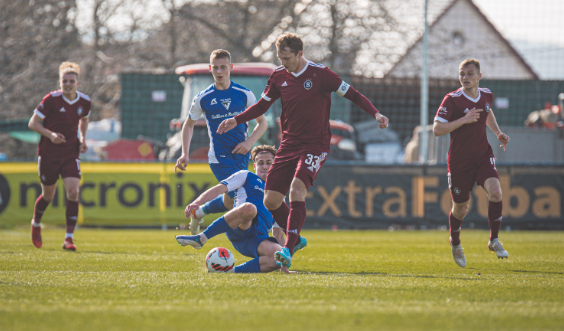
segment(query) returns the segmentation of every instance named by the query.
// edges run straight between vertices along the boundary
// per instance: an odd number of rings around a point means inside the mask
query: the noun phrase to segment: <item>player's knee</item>
[[[496,188],[489,191],[489,200],[493,202],[498,202],[502,200],[502,192],[500,188]]]
[[[282,202],[275,199],[273,199],[265,197],[263,202],[264,202],[265,207],[269,210],[275,210],[279,208]]]
[[[256,206],[251,203],[247,203],[249,202],[243,204],[239,207],[241,211],[241,212],[245,217],[246,218],[255,218],[253,217],[257,214],[257,210]]]
[[[78,201],[79,192],[78,188],[76,189],[67,190],[66,193],[67,199],[71,201]]]
[[[466,215],[467,214],[469,209],[469,205],[467,204],[463,204],[465,205],[455,205],[453,208],[453,215],[458,219],[463,219]]]

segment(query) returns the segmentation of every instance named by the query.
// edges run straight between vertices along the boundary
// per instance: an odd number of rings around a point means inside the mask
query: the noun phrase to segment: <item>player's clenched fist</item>
[[[379,122],[379,128],[385,129],[388,126],[389,120],[386,116],[381,115],[380,113],[376,113],[375,115],[375,119]]]
[[[474,109],[469,110],[467,114],[463,117],[466,119],[466,123],[472,123],[477,122],[480,117],[480,112],[484,111],[482,110],[484,109],[478,109],[472,108]]]
[[[230,118],[223,121],[220,124],[217,131],[218,134],[221,134],[225,132],[229,131],[237,126],[237,122],[234,118]]]

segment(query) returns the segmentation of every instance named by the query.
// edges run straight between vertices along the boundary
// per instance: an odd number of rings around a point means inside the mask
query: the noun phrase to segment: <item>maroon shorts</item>
[[[59,177],[60,174],[61,178],[72,177],[81,178],[80,164],[80,160],[78,158],[74,159],[75,158],[60,160],[42,160],[41,155],[38,159],[39,178],[42,184],[49,186],[55,184]]]
[[[448,174],[448,179],[449,187],[453,201],[457,203],[462,203],[468,201],[470,197],[470,193],[473,188],[475,183],[483,187],[485,181],[489,178],[499,178],[499,176],[495,164],[495,157],[485,158],[473,168],[460,171],[453,171],[452,168]]]
[[[289,191],[293,178],[298,178],[303,181],[307,189],[313,184],[319,171],[325,163],[329,150],[324,148],[314,147],[293,148],[289,149],[281,147],[276,154],[273,164],[268,173],[265,189],[279,192],[285,195]]]

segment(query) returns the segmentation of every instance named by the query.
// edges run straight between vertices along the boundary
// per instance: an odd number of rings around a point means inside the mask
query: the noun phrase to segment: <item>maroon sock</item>
[[[78,211],[78,201],[73,201],[67,200],[66,211],[66,233],[72,233],[74,232],[77,221]]]
[[[488,221],[490,229],[490,241],[498,237],[499,231],[501,226],[502,218],[502,201],[496,202],[489,201],[488,210]]]
[[[455,246],[460,244],[460,233],[462,221],[453,216],[452,212],[450,212],[449,217],[450,234],[451,238],[451,243],[454,247]]]
[[[44,200],[42,195],[40,195],[37,199],[35,203],[34,213],[34,217],[33,218],[35,223],[40,223],[42,218],[43,214],[50,203],[45,200]]]
[[[284,231],[285,232],[287,228],[287,225],[290,212],[290,208],[288,206],[285,201],[283,201],[279,208],[275,210],[271,210],[270,212],[271,212],[275,221]]]
[[[302,228],[305,221],[306,215],[306,205],[305,201],[291,201],[290,206],[289,221],[287,227],[287,236],[285,245],[293,256],[293,250],[296,244],[299,240],[301,228]]]

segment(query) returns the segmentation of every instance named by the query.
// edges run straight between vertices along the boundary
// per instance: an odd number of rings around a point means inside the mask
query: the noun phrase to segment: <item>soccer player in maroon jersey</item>
[[[329,122],[331,103],[331,91],[350,100],[377,120],[380,128],[386,128],[389,120],[379,113],[369,100],[345,82],[335,73],[323,65],[308,61],[303,54],[303,42],[298,35],[291,33],[283,33],[276,41],[277,55],[282,65],[272,73],[260,100],[244,112],[233,118],[224,121],[219,125],[218,133],[229,131],[237,125],[255,118],[265,113],[276,99],[281,98],[282,107],[281,118],[282,137],[280,147],[267,177],[264,204],[272,213],[275,220],[282,228],[286,228],[286,242],[282,251],[276,253],[277,263],[287,270],[291,263],[291,257],[306,217],[305,197],[309,188],[314,182],[317,174],[324,164],[330,151],[330,141],[331,135]],[[290,208],[284,201],[284,197],[289,190]]]
[[[53,199],[56,189],[56,183],[60,175],[63,181],[67,197],[66,208],[66,234],[62,249],[76,252],[76,247],[73,241],[73,235],[77,221],[79,184],[81,177],[79,153],[86,153],[88,148],[85,141],[91,106],[90,97],[76,90],[79,84],[78,77],[81,69],[78,64],[70,62],[63,62],[59,68],[59,82],[61,89],[47,94],[35,110],[29,122],[29,128],[41,135],[38,147],[38,164],[42,193],[36,201],[33,218],[31,224],[31,235],[32,243],[38,248],[42,247],[41,228],[41,218],[47,207]],[[77,133],[80,129],[80,140]]]
[[[500,130],[492,109],[493,94],[489,89],[478,87],[481,77],[479,60],[474,59],[466,59],[459,65],[459,79],[462,87],[446,95],[441,104],[434,119],[433,134],[439,136],[450,133],[450,145],[447,162],[448,166],[448,179],[453,205],[449,218],[450,232],[450,242],[455,263],[461,267],[466,267],[466,259],[460,243],[460,232],[462,222],[469,209],[470,194],[475,183],[483,187],[489,198],[488,215],[488,221],[490,229],[490,239],[488,243],[489,250],[495,252],[498,258],[508,258],[508,253],[497,239],[502,219],[502,194],[493,151],[487,139],[486,130],[486,125],[494,132],[505,151],[510,138]]]

